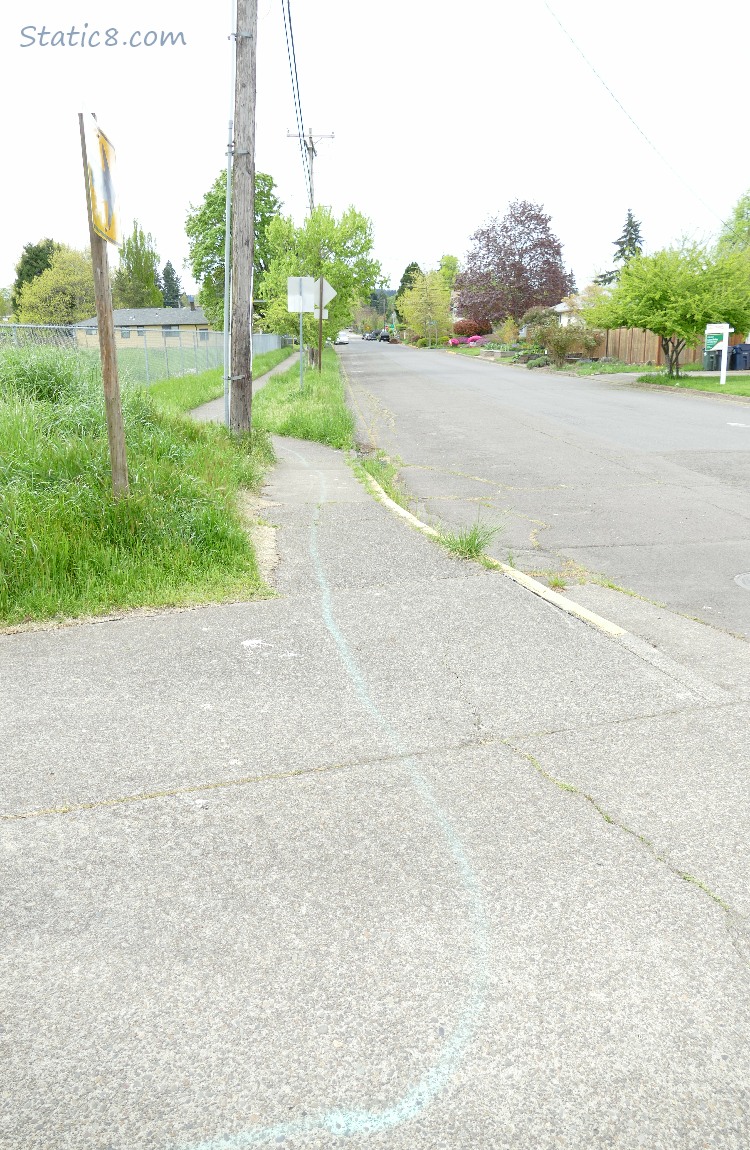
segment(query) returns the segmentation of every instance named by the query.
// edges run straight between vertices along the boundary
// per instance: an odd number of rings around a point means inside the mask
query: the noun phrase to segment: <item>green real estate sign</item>
[[[710,351],[718,344],[722,343],[724,339],[724,335],[721,333],[713,333],[706,336],[706,350]]]

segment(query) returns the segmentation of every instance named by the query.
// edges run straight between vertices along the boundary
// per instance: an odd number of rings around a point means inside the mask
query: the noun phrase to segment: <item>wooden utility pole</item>
[[[129,485],[124,430],[117,363],[111,290],[106,241],[94,229],[89,169],[83,114],[79,113],[79,120],[94,280],[97,321],[113,490],[116,499],[129,495]]]
[[[251,424],[252,386],[252,292],[254,237],[255,121],[257,26],[257,0],[237,0],[236,43],[236,65],[232,191],[233,208],[232,223],[231,384],[230,407],[230,429],[236,433],[249,431]]]

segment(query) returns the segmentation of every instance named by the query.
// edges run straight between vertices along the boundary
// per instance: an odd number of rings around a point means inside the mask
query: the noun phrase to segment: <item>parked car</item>
[[[379,335],[379,340],[385,342],[390,342],[390,332],[387,330],[382,330]]]
[[[334,344],[349,344],[349,335],[348,331],[342,331],[337,334]]]

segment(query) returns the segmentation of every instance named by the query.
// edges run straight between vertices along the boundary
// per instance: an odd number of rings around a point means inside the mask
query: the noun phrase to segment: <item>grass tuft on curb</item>
[[[318,442],[337,448],[348,450],[354,447],[354,419],[345,402],[344,386],[337,354],[326,348],[323,355],[322,371],[307,367],[304,372],[302,391],[299,385],[299,369],[297,365],[285,372],[271,378],[253,401],[253,425],[269,433]]]
[[[373,456],[358,456],[355,463],[355,469],[370,475],[380,486],[392,501],[405,510],[410,510],[410,499],[398,480],[398,467],[381,449]]]
[[[259,430],[241,439],[231,439],[222,427],[200,425],[162,409],[151,395],[139,388],[124,387],[122,397],[130,482],[130,497],[116,501],[112,495],[104,405],[98,364],[85,356],[43,348],[23,350],[20,355],[0,353],[0,623],[104,614],[127,607],[184,605],[268,595],[257,568],[254,552],[235,502],[240,487],[258,489],[274,455],[267,435]]]
[[[480,559],[483,555],[486,548],[500,531],[502,526],[491,526],[477,521],[470,527],[460,529],[455,532],[440,529],[437,540],[450,552],[460,557],[468,559]]]

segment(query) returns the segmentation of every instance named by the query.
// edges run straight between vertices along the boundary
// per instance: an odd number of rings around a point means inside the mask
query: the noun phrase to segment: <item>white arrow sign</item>
[[[314,317],[316,320],[320,318],[320,313],[319,309],[317,305],[315,305],[314,312]],[[328,319],[328,311],[325,307],[323,310],[322,316],[324,320]]]
[[[297,313],[302,312],[312,312],[317,298],[314,292],[315,283],[312,277],[288,277],[287,281],[288,303],[288,311]]]
[[[322,299],[323,307],[335,297],[337,293],[327,281],[323,278],[322,283],[323,288]],[[317,308],[320,303],[321,279],[315,280],[313,294],[315,305]]]

